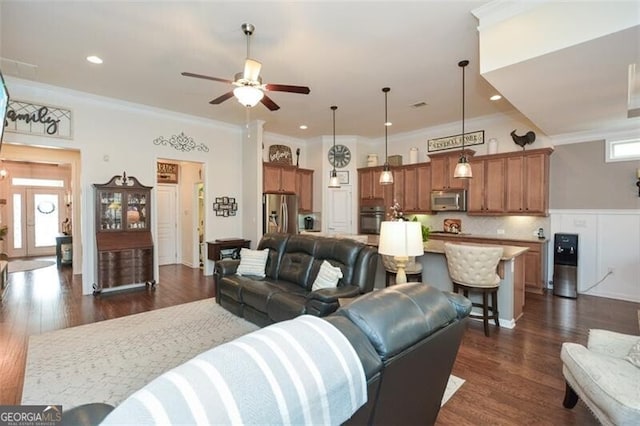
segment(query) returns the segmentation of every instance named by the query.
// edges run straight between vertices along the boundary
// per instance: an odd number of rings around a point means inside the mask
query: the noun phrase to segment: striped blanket
[[[295,319],[271,325],[214,348],[163,374],[129,397],[113,410],[104,421],[104,425],[183,424],[321,424],[326,425],[343,423],[367,400],[365,375],[357,354],[347,339],[329,323],[317,317],[305,315]]]

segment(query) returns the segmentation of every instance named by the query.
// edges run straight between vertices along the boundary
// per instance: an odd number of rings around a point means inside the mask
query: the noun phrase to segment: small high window
[[[606,146],[606,162],[640,160],[640,139],[625,139],[627,140],[607,141]]]

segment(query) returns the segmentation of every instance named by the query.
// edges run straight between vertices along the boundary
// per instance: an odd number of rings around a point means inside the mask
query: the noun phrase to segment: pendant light
[[[340,184],[335,167],[335,156],[332,164],[334,169],[332,169],[328,187],[331,188],[340,188]],[[334,105],[329,108],[333,111],[333,150],[335,154],[336,141],[335,143],[336,136],[335,127],[335,113],[338,107]]]
[[[382,89],[385,95],[385,120],[384,124],[385,128],[385,160],[383,170],[380,176],[379,182],[381,185],[385,185],[394,184],[393,175],[389,167],[388,160],[388,128],[391,124],[388,120],[388,115],[387,95],[390,90],[389,86]]]
[[[465,67],[469,64],[469,60],[463,60],[458,63],[458,65],[462,70],[462,140],[462,151],[458,162],[455,168],[454,174],[454,178],[460,178],[465,179],[472,178],[472,173],[471,166],[468,162],[465,152],[464,146],[465,142]]]

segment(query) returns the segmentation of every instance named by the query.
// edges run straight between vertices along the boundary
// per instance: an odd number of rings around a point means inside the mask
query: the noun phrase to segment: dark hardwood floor
[[[481,322],[471,320],[452,372],[467,381],[440,412],[437,425],[520,425],[524,424],[569,425],[597,425],[596,421],[581,403],[572,410],[563,409],[564,383],[561,371],[560,348],[563,341],[586,343],[589,328],[600,328],[638,335],[638,311],[640,304],[586,296],[574,300],[545,295],[526,294],[525,314],[514,329],[492,329],[491,337],[485,338]],[[20,404],[29,335],[124,316],[215,296],[213,277],[202,277],[200,271],[179,265],[161,266],[160,281],[157,288],[82,297],[80,276],[73,276],[69,267],[58,270],[55,266],[10,274],[9,287],[0,306],[0,405]],[[55,357],[55,346],[50,355]]]

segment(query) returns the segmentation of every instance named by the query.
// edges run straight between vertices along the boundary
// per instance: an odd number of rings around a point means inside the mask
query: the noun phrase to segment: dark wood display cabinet
[[[153,256],[153,242],[150,229],[151,223],[150,217],[151,205],[150,191],[152,187],[142,185],[136,178],[125,174],[115,176],[106,184],[94,184],[96,203],[97,281],[93,286],[95,296],[104,289],[139,284],[155,287]]]

